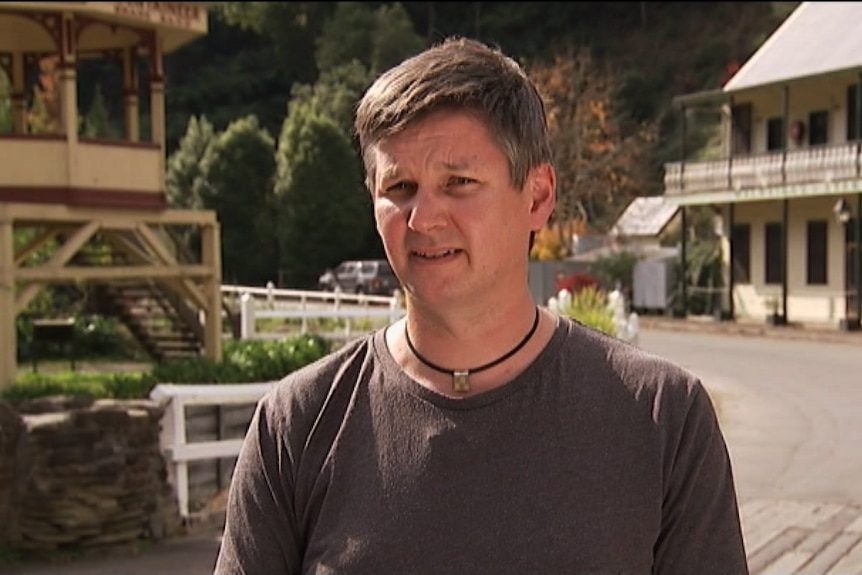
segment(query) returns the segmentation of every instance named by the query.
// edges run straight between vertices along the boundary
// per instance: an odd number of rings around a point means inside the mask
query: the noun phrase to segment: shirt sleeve
[[[701,575],[749,575],[730,458],[711,398],[698,380],[692,387],[687,409],[675,411],[671,417],[682,417],[678,425],[672,425],[669,429],[678,429],[666,438],[665,484],[662,506],[662,527],[654,552],[654,574],[669,575],[697,573]]]
[[[288,451],[273,428],[273,424],[265,399],[258,404],[237,460],[229,492],[224,533],[214,570],[214,575],[283,574],[299,573],[301,568],[299,533],[294,509],[291,466]]]

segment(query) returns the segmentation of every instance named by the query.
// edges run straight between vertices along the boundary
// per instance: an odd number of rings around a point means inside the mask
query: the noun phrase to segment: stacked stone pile
[[[14,531],[13,527],[17,522],[13,513],[18,509],[14,504],[13,497],[17,490],[15,486],[17,479],[15,472],[16,456],[24,425],[21,416],[8,404],[0,401],[0,543],[8,541],[14,537]]]
[[[24,550],[55,550],[115,544],[144,539],[157,539],[175,534],[181,529],[181,521],[173,492],[167,481],[166,467],[159,450],[159,423],[163,408],[151,401],[74,400],[55,398],[16,405],[22,423],[20,437],[0,466],[0,519],[4,518],[4,493],[7,504],[5,515],[9,523],[6,533],[7,545]],[[12,474],[5,469],[13,462]]]

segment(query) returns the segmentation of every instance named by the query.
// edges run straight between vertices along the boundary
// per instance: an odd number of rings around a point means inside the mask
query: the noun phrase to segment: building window
[[[810,285],[823,285],[827,284],[827,258],[828,226],[826,220],[807,221],[807,283]]]
[[[767,122],[767,150],[772,151],[783,150],[785,147],[785,139],[784,120],[780,117],[769,118]]]
[[[771,222],[766,224],[765,229],[765,284],[778,284],[782,283],[783,277],[783,242],[782,223]]]
[[[859,84],[848,85],[847,94],[847,125],[846,127],[847,141],[854,141],[860,138],[859,131],[859,103],[858,96]]]
[[[817,111],[809,113],[808,141],[809,145],[819,145],[828,143],[828,112],[824,110],[822,111]]]
[[[749,224],[734,224],[731,233],[731,249],[732,255],[733,277],[734,283],[743,284],[747,284],[751,283],[750,264],[750,257],[751,249],[750,234],[751,228]]]

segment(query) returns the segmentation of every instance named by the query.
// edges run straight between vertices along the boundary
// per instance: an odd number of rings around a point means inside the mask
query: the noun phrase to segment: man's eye
[[[457,177],[450,177],[448,181],[448,186],[463,186],[471,184],[473,181],[472,179],[465,177],[455,176]]]
[[[446,189],[450,192],[462,194],[470,192],[474,189],[476,182],[473,178],[458,176],[453,176],[447,179]]]
[[[392,184],[388,185],[383,188],[383,195],[403,195],[411,192],[415,189],[415,185],[409,182],[397,182]]]

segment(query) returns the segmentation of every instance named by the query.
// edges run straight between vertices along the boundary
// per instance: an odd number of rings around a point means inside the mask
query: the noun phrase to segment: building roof
[[[803,2],[788,17],[757,51],[724,86],[724,92],[734,92],[800,78],[862,68],[862,2]]]
[[[618,219],[612,228],[611,233],[618,236],[627,237],[654,237],[660,234],[676,214],[679,209],[679,205],[671,203],[663,196],[653,196],[651,197],[640,197],[633,200]]]

